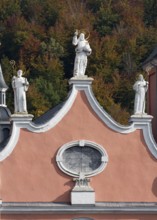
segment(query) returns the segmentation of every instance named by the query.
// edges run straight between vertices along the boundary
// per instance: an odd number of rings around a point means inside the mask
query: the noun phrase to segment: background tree
[[[93,85],[94,92],[96,97],[102,106],[118,121],[124,124],[128,123],[128,117],[133,111],[133,106],[134,94],[132,87],[138,74],[143,73],[141,65],[157,43],[157,18],[156,14],[157,4],[155,0],[91,0],[62,0],[58,1],[54,0],[0,0],[0,40],[2,44],[0,48],[0,55],[2,67],[6,81],[10,88],[7,94],[7,102],[9,107],[13,112],[13,101],[11,85],[11,79],[18,69],[22,68],[30,83],[30,87],[28,93],[28,110],[37,117],[64,100],[68,92],[67,82],[72,76],[75,53],[75,50],[71,42],[75,29],[86,30],[86,36],[90,34],[89,41],[93,51],[88,63],[87,74],[95,79]],[[16,64],[13,70],[9,60],[15,60]]]

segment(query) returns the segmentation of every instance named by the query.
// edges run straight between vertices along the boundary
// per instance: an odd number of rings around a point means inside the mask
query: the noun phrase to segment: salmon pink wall
[[[1,163],[1,197],[3,201],[18,202],[33,202],[37,201],[48,202],[70,202],[70,192],[74,185],[72,178],[61,172],[57,166],[55,159],[58,149],[64,144],[73,140],[86,139],[97,143],[103,146],[107,152],[109,159],[108,165],[104,171],[96,176],[91,178],[91,185],[95,190],[97,202],[106,201],[114,201],[119,202],[123,201],[152,202],[157,202],[157,161],[150,153],[144,142],[142,132],[139,130],[129,134],[122,134],[115,132],[110,129],[99,119],[91,108],[83,92],[80,92],[77,97],[72,107],[65,117],[52,129],[44,133],[33,133],[26,130],[21,130],[20,138],[14,150],[10,156]],[[121,219],[117,217],[114,219]]]
[[[156,215],[141,215],[143,214],[137,215],[120,215],[122,214],[114,215],[108,215],[100,214],[98,215],[2,215],[2,220],[38,220],[36,219],[41,220],[73,220],[73,218],[77,218],[82,217],[92,218],[94,220],[127,220],[155,220],[157,219]]]

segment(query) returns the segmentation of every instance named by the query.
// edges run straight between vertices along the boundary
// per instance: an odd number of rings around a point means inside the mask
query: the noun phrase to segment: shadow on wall
[[[74,185],[73,179],[74,178],[70,177],[62,172],[58,167],[56,161],[56,153],[55,156],[51,158],[51,163],[56,172],[59,176],[64,178],[65,179],[63,187],[67,189],[68,187],[68,190],[63,193],[64,194],[58,196],[55,200],[52,201],[54,202],[65,202],[65,200],[70,203],[70,193],[73,188],[75,184]]]
[[[153,194],[157,197],[157,177],[156,177],[153,182],[152,186],[152,190]]]
[[[4,149],[8,142],[10,138],[11,134],[10,135],[11,131],[10,133],[10,128],[4,128],[0,129],[1,134],[0,132],[0,151],[2,151]]]
[[[157,161],[155,157],[154,157],[146,144],[145,140],[144,139],[143,132],[141,129],[140,138],[140,139],[144,146],[150,158],[155,162]]]

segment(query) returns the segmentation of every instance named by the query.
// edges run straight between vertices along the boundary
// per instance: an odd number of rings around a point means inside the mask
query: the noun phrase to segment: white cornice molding
[[[32,115],[24,115],[26,116],[18,115],[12,115],[11,120],[13,124],[13,129],[10,140],[5,148],[0,153],[0,161],[4,160],[12,151],[16,144],[18,140],[19,134],[19,129],[24,128],[32,132],[38,133],[45,132],[51,129],[57,125],[68,112],[71,108],[76,98],[79,91],[84,91],[88,101],[93,110],[102,121],[105,124],[111,129],[117,133],[126,134],[133,132],[138,129],[140,129],[143,131],[144,139],[149,149],[153,156],[157,159],[157,145],[154,139],[152,132],[152,126],[151,122],[152,120],[152,116],[148,115],[135,116],[131,116],[130,123],[127,127],[118,123],[108,114],[98,102],[93,94],[91,86],[93,79],[91,78],[77,78],[73,77],[69,82],[70,86],[72,86],[71,92],[69,97],[61,109],[47,122],[43,124],[39,125],[35,124],[32,120]]]
[[[53,214],[51,215],[60,214],[77,214],[81,215],[86,214],[92,215],[90,214],[112,214],[116,215],[121,214],[157,214],[157,204],[152,202],[153,203],[145,202],[108,202],[96,203],[95,206],[77,205],[71,205],[64,203],[60,204],[44,202],[23,202],[19,203],[15,202],[2,202],[2,204],[0,204],[0,213],[3,214],[12,214],[10,215],[19,214]]]
[[[22,121],[18,123],[18,126],[24,128],[28,129],[30,131],[37,133],[45,132],[51,129],[58,123],[62,120],[62,119],[68,112],[72,106],[74,102],[77,95],[77,92],[75,88],[73,88],[71,93],[68,99],[63,106],[57,113],[54,117],[53,117],[47,122],[43,124],[39,125],[35,124],[34,122],[30,121],[30,123],[28,123],[24,124]]]
[[[0,161],[2,161],[10,155],[15,147],[18,141],[20,133],[20,129],[13,121],[12,128],[12,132],[9,140],[7,144],[4,149],[0,152]]]

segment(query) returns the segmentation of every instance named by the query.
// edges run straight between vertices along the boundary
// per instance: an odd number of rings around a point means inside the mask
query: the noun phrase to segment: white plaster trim
[[[18,141],[20,132],[20,128],[17,127],[15,123],[13,123],[12,126],[12,132],[9,140],[6,146],[0,153],[0,161],[2,161],[10,155],[15,147]]]
[[[103,122],[110,128],[115,131],[119,133],[126,134],[133,132],[138,129],[144,130],[143,131],[144,139],[146,143],[148,148],[154,157],[157,159],[157,145],[152,133],[152,126],[151,122],[153,117],[149,115],[143,115],[139,116],[134,115],[132,116],[130,122],[132,123],[128,126],[124,126],[116,122],[100,105],[93,94],[91,87],[89,84],[85,86],[83,85],[82,87],[81,83],[79,84],[72,85],[78,90],[82,90],[84,91],[89,102],[91,106],[94,111]]]
[[[93,148],[97,150],[101,153],[101,164],[97,169],[93,171],[88,173],[89,174],[85,174],[85,177],[89,177],[94,176],[98,174],[104,170],[107,164],[108,160],[108,156],[106,150],[100,145],[91,141],[87,140],[76,140],[78,141],[74,141],[67,143],[60,147],[60,148],[57,153],[56,157],[56,161],[58,166],[62,171],[63,172],[73,177],[78,177],[80,176],[76,173],[70,171],[72,170],[67,169],[62,162],[62,156],[65,150],[66,150],[75,146],[79,146],[82,147],[87,146]],[[83,146],[82,144],[83,142]]]
[[[75,88],[73,88],[69,98],[68,99],[62,108],[63,109],[60,109],[58,113],[46,123],[41,125],[37,125],[31,121],[32,122],[24,124],[23,122],[19,123],[18,124],[19,127],[26,128],[30,131],[38,133],[43,132],[45,132],[49,130],[55,126],[55,125],[61,121],[64,116],[65,116],[72,106],[74,102],[77,95],[77,92]]]
[[[7,88],[0,88],[0,91],[5,92],[9,89]]]
[[[95,192],[93,191],[72,191],[71,194],[71,204],[74,205],[95,205]]]
[[[30,131],[36,133],[45,132],[49,130],[62,120],[62,119],[68,112],[71,108],[76,98],[79,91],[84,91],[87,98],[93,110],[102,121],[105,124],[111,129],[116,132],[124,134],[127,134],[133,132],[138,129],[144,130],[143,131],[143,133],[145,141],[149,149],[153,156],[157,159],[157,145],[152,134],[152,129],[151,124],[152,116],[147,115],[146,117],[142,116],[132,116],[130,121],[131,121],[130,125],[126,126],[121,125],[114,120],[103,108],[97,101],[93,94],[91,87],[91,86],[93,79],[91,78],[80,79],[72,78],[68,83],[72,86],[72,90],[68,99],[65,103],[63,107],[59,110],[57,114],[53,117],[46,123],[41,125],[38,125],[32,122],[32,118],[23,117],[19,117],[19,120],[17,120],[17,117],[13,117],[12,120],[15,128],[16,127],[21,128],[25,128]],[[14,143],[15,135],[17,140],[19,130],[16,128],[12,129],[17,132],[16,136],[14,131],[9,142],[2,152],[0,152],[0,161],[1,161],[7,157],[1,155],[9,155],[8,151],[9,152],[11,153],[13,148],[15,147],[15,141]],[[10,150],[7,150],[7,154],[3,152],[10,148]]]
[[[8,121],[0,121],[0,125],[4,125],[2,124],[6,125],[6,124],[10,125],[10,122]]]
[[[13,214],[11,215],[18,214],[68,214],[77,214],[82,215],[87,214],[91,215],[92,214],[112,214],[116,215],[121,214],[157,214],[157,207],[156,203],[152,203],[146,202],[148,203],[140,202],[108,202],[96,203],[95,206],[85,205],[70,205],[65,203],[59,204],[60,203],[32,202],[23,202],[19,203],[15,202],[2,202],[2,204],[0,204],[0,213],[5,214]]]
[[[6,146],[0,153],[0,161],[2,161],[8,157],[12,152],[18,141],[21,127],[22,128],[25,128],[30,131],[38,133],[43,132],[45,132],[50,129],[54,127],[66,114],[70,109],[74,102],[77,95],[77,92],[74,87],[69,98],[65,104],[62,108],[56,115],[54,118],[53,118],[48,122],[40,126],[35,125],[32,121],[33,116],[25,114],[26,115],[18,115],[16,114],[12,115],[11,119],[12,123],[12,132],[9,141]]]
[[[93,94],[92,89],[91,91],[91,87],[89,87],[85,89],[85,93],[89,102],[91,106],[94,111],[99,117],[107,126],[113,130],[118,132],[121,133],[129,133],[135,130],[134,126],[133,125],[125,126],[122,125],[116,122],[103,108],[97,101]]]
[[[143,131],[144,139],[148,148],[154,157],[157,159],[157,145],[154,139],[152,132],[152,127],[150,123],[148,123],[146,128],[146,126],[144,126]]]
[[[6,104],[0,104],[0,106],[4,107],[8,107],[7,106]]]

